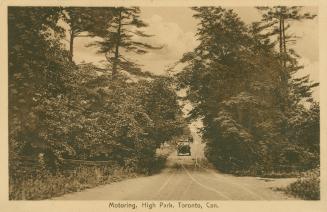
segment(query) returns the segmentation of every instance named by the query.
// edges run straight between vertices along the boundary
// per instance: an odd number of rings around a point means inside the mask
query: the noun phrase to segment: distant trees
[[[145,81],[143,83],[147,86],[142,90],[143,94],[145,92],[143,95],[142,102],[144,102],[146,112],[153,121],[153,127],[150,134],[157,143],[157,147],[158,146],[163,143],[168,141],[172,138],[176,136],[184,134],[183,129],[187,126],[180,107],[178,104],[178,98],[172,86],[172,81],[168,78],[164,77],[160,77],[149,83]]]
[[[197,35],[200,43],[193,52],[185,54],[180,62],[185,63],[184,71],[177,73],[179,88],[188,88],[187,97],[192,103],[193,109],[190,113],[191,118],[203,118],[203,137],[206,144],[206,157],[220,169],[224,171],[250,173],[254,174],[285,169],[285,167],[309,168],[313,165],[304,165],[300,155],[307,155],[305,161],[313,163],[318,157],[309,158],[309,154],[320,155],[316,152],[299,143],[300,137],[295,138],[288,133],[296,131],[300,132],[304,129],[292,128],[300,125],[290,122],[294,120],[297,109],[307,113],[307,109],[302,106],[300,102],[305,98],[311,98],[312,88],[318,85],[311,83],[308,79],[298,80],[291,75],[301,68],[295,58],[289,59],[287,67],[281,62],[281,54],[275,50],[275,43],[265,29],[271,23],[254,23],[248,27],[232,10],[217,7],[192,8],[195,12],[194,17],[199,20]],[[318,131],[314,130],[316,136],[312,137],[316,140],[310,142],[313,146],[320,142],[317,138]],[[288,76],[284,75],[287,68]],[[298,84],[294,85],[295,80]],[[315,123],[319,125],[316,119]]]

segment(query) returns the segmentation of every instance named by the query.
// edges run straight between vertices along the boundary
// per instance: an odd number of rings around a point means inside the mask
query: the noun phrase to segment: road
[[[276,200],[293,199],[282,192],[274,190],[274,188],[285,186],[294,181],[294,179],[267,179],[252,177],[237,177],[232,175],[220,173],[212,168],[204,167],[203,163],[204,159],[203,152],[204,145],[200,141],[199,137],[195,134],[194,142],[191,146],[192,156],[177,156],[175,152],[168,157],[166,168],[160,173],[155,175],[130,179],[74,193],[68,194],[55,198],[57,200]]]

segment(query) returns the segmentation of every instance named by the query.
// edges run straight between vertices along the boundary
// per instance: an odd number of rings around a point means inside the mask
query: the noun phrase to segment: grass
[[[137,175],[135,173],[131,173],[121,168],[103,167],[87,167],[81,166],[70,172],[64,172],[53,174],[47,171],[40,171],[36,174],[32,175],[26,175],[17,179],[10,178],[9,189],[9,200],[38,200],[47,199],[58,196],[68,193],[81,191],[85,189],[90,188],[97,186],[122,180],[128,178],[134,177]]]
[[[298,170],[287,170],[289,171],[283,170],[277,170],[263,171],[258,170],[255,168],[251,168],[244,170],[245,169],[237,170],[238,169],[231,170],[225,171],[227,170],[220,170],[223,172],[231,174],[238,176],[251,176],[267,178],[293,178],[298,177],[300,176],[302,172]]]
[[[81,164],[77,165],[71,164],[60,171],[51,174],[51,172],[36,166],[30,167],[16,167],[15,171],[11,172],[9,183],[9,200],[37,200],[48,199],[68,193],[80,191],[100,185],[107,184],[138,176],[151,175],[159,172],[165,165],[167,156],[163,154],[160,155],[157,155],[151,160],[145,163],[146,167],[137,169],[128,169],[115,165],[95,165],[96,163],[92,165]]]
[[[164,168],[166,163],[167,157],[166,155],[157,155],[159,156],[155,156],[148,164],[147,162],[147,166],[142,169],[144,170],[140,172],[143,173],[147,175],[152,175],[158,173]]]
[[[297,181],[289,185],[286,189],[286,193],[287,193],[305,200],[319,200],[320,198],[320,171],[319,167],[317,168],[306,172],[297,179]]]
[[[292,178],[297,177],[299,176],[301,172],[297,171],[286,172],[270,171],[272,172],[265,173],[260,175],[260,177],[269,178]]]

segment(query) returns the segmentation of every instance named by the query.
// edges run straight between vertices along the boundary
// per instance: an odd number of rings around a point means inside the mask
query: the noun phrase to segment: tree
[[[68,23],[69,27],[69,43],[70,61],[73,61],[73,51],[74,42],[75,38],[80,37],[92,37],[105,34],[106,31],[109,26],[112,15],[112,8],[106,8],[100,7],[102,8],[90,7],[65,7],[64,10],[64,20]]]
[[[270,67],[279,66],[275,62],[276,55],[273,54],[271,45],[263,40],[251,38],[247,27],[232,10],[227,10],[220,7],[203,7],[195,9],[195,18],[200,19],[197,34],[200,44],[195,48],[194,52],[184,55],[181,61],[187,64],[184,70],[177,75],[181,80],[181,86],[189,87],[188,98],[193,104],[194,109],[190,112],[193,118],[202,118],[204,127],[203,132],[203,137],[206,143],[206,157],[218,167],[226,171],[238,168],[250,168],[257,161],[259,156],[258,151],[255,147],[260,138],[254,134],[259,131],[257,126],[265,121],[273,125],[268,115],[269,106],[275,99],[271,99],[259,91],[270,92],[277,87],[276,83],[269,85],[276,77]],[[271,64],[266,67],[262,64]]]
[[[289,110],[292,104],[292,100],[295,98],[289,99],[286,97],[293,93],[299,94],[299,90],[305,91],[310,91],[312,88],[317,86],[318,84],[310,82],[309,83],[308,76],[292,80],[291,74],[292,76],[302,67],[298,65],[296,60],[293,56],[298,57],[294,50],[287,46],[287,43],[295,43],[297,37],[292,35],[287,35],[287,30],[291,27],[290,22],[299,21],[310,19],[313,19],[317,16],[314,14],[306,13],[302,14],[301,11],[304,8],[300,6],[285,7],[287,6],[276,6],[272,7],[256,7],[262,14],[262,18],[261,23],[265,23],[267,25],[263,28],[274,28],[268,33],[270,36],[278,34],[279,49],[281,60],[283,67],[280,71],[281,71],[281,85],[284,91],[283,100],[284,98],[284,103],[281,105],[283,110],[285,111]],[[308,97],[310,92],[301,92],[304,94],[300,97]],[[293,87],[296,90],[292,90]],[[303,83],[298,83],[301,81]]]
[[[263,13],[262,15],[262,19],[261,21],[265,22],[269,22],[269,27],[273,27],[273,31],[270,35],[277,34],[278,34],[279,45],[279,49],[280,53],[282,53],[286,54],[287,52],[287,48],[286,44],[287,42],[291,42],[293,37],[289,35],[286,34],[286,30],[290,28],[290,26],[289,22],[296,21],[301,21],[307,19],[312,19],[316,17],[316,15],[314,14],[307,13],[301,14],[301,11],[303,7],[299,6],[285,7],[287,6],[276,6],[272,7],[257,7],[257,9]],[[285,23],[287,23],[286,27]]]
[[[191,118],[201,118],[203,122],[203,139],[206,143],[205,156],[218,168],[224,171],[256,174],[280,169],[280,165],[292,165],[301,163],[301,157],[294,156],[305,152],[303,145],[293,144],[288,133],[291,127],[288,119],[293,116],[290,110],[284,110],[286,102],[294,98],[303,100],[302,94],[310,96],[310,89],[305,83],[306,79],[301,80],[296,90],[293,86],[291,92],[285,92],[282,69],[284,69],[279,52],[276,52],[275,43],[264,30],[271,24],[255,23],[249,26],[242,22],[234,11],[218,7],[193,8],[195,12],[194,17],[199,20],[197,33],[199,44],[194,51],[184,55],[180,62],[185,63],[183,70],[177,74],[179,88],[187,88],[187,99],[191,101],[193,108],[190,113]],[[296,58],[294,58],[288,62],[288,68],[291,72],[299,69]],[[286,85],[290,87],[290,83],[287,78]]]
[[[51,185],[52,181],[68,181],[73,176],[96,176],[97,181],[103,183],[104,178],[99,178],[98,172],[94,173],[94,168],[81,164],[77,167],[64,159],[95,160],[107,160],[106,164],[101,165],[101,171],[106,180],[115,168],[124,169],[124,173],[133,172],[151,173],[160,169],[164,163],[164,158],[156,155],[156,150],[162,142],[167,141],[178,134],[182,119],[178,119],[176,113],[179,113],[176,96],[164,79],[157,79],[150,81],[129,82],[127,77],[123,75],[117,75],[114,80],[106,69],[102,69],[90,64],[75,65],[72,61],[72,54],[68,51],[63,43],[66,32],[60,23],[63,13],[63,8],[57,7],[8,7],[8,13],[9,43],[8,47],[9,61],[9,167],[10,199],[41,198],[48,198],[58,190],[56,185]],[[93,19],[85,20],[84,25],[76,26],[72,20],[76,20],[77,14],[71,12],[70,20],[74,30],[72,38],[85,34],[81,31],[87,30],[88,35],[105,35],[108,29],[103,29],[98,25],[91,31],[86,22]],[[53,192],[38,190],[38,195],[24,195],[35,193],[35,187],[28,188],[27,184],[49,189]],[[151,113],[152,107],[157,113]],[[160,93],[164,98],[157,98]],[[103,26],[99,21],[94,23]]]
[[[51,142],[41,139],[37,131],[40,127],[41,120],[37,108],[50,104],[49,100],[54,106],[57,102],[58,96],[66,94],[70,92],[70,86],[71,72],[74,66],[68,59],[68,54],[61,42],[64,37],[64,29],[57,25],[62,13],[62,8],[56,7],[9,7],[8,12],[8,27],[9,31],[8,38],[9,43],[8,47],[9,55],[9,129],[10,163],[17,164],[19,161],[12,158],[14,156],[20,156],[28,154],[33,154],[33,151],[26,151],[26,149],[32,146],[43,149],[45,149],[51,146]],[[57,147],[64,149],[61,142],[57,142]],[[53,148],[53,152],[59,149]]]
[[[137,64],[126,57],[124,54],[131,52],[138,54],[145,54],[150,49],[160,49],[160,47],[156,47],[141,41],[140,41],[135,38],[147,38],[152,36],[143,32],[143,31],[139,29],[148,25],[140,19],[140,9],[137,7],[126,8],[122,7],[118,7],[113,9],[113,17],[109,28],[105,36],[99,35],[104,39],[102,41],[98,41],[92,44],[100,47],[98,53],[104,54],[107,60],[112,66],[112,74],[113,78],[115,78],[119,69],[121,69],[135,73],[140,72],[140,70]]]
[[[153,121],[153,127],[150,133],[153,140],[156,141],[158,148],[163,142],[168,142],[174,137],[182,135],[183,131],[183,126],[185,125],[185,121],[182,117],[182,112],[179,105],[177,100],[178,98],[175,91],[172,87],[172,83],[170,79],[165,77],[161,77],[149,82],[142,82],[146,85],[141,94],[142,102],[144,102],[144,107],[146,111],[149,116]]]
[[[57,22],[60,18],[61,8],[39,8],[41,7],[28,8],[10,7],[8,16],[9,28],[9,89],[9,103],[11,112],[10,115],[21,115],[21,122],[24,124],[26,116],[32,109],[36,99],[40,99],[41,96],[55,94],[62,92],[62,88],[65,87],[65,78],[61,76],[68,73],[64,70],[71,64],[68,64],[65,56],[67,55],[59,41],[64,36],[63,29],[57,26]],[[32,23],[33,27],[30,27]]]
[[[72,105],[67,105],[67,102],[62,101],[62,110],[59,112],[51,110],[43,112],[48,116],[43,123],[50,127],[41,127],[49,132],[43,134],[48,135],[49,139],[54,137],[65,138],[73,148],[75,154],[73,158],[92,160],[109,160],[119,164],[119,165],[135,171],[148,172],[151,168],[156,156],[156,149],[164,142],[170,141],[174,136],[178,136],[182,133],[181,128],[184,120],[178,116],[181,112],[178,106],[176,93],[172,89],[168,80],[164,77],[156,79],[152,81],[140,80],[139,82],[129,83],[124,75],[119,75],[114,79],[103,69],[98,68],[91,64],[81,64],[77,73],[76,79],[78,88],[71,101]],[[65,119],[65,124],[59,122],[60,118]],[[55,122],[50,118],[56,113]],[[99,76],[96,72],[102,72],[103,74]],[[69,107],[74,109],[66,111]],[[48,129],[56,129],[55,132]]]

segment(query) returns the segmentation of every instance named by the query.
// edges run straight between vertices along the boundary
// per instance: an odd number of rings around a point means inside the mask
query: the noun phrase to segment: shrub
[[[289,185],[286,190],[287,192],[288,193],[306,200],[319,200],[320,198],[320,171],[319,167],[312,170],[306,172],[295,182]]]
[[[75,192],[94,187],[98,185],[119,181],[123,179],[136,176],[135,173],[132,173],[122,168],[117,167],[105,166],[95,167],[97,166],[86,166],[82,165],[70,171],[59,172],[54,174],[48,171],[44,170],[37,172],[38,173],[21,174],[19,178],[10,178],[9,189],[9,200],[36,200],[47,199],[65,194],[66,193]]]

